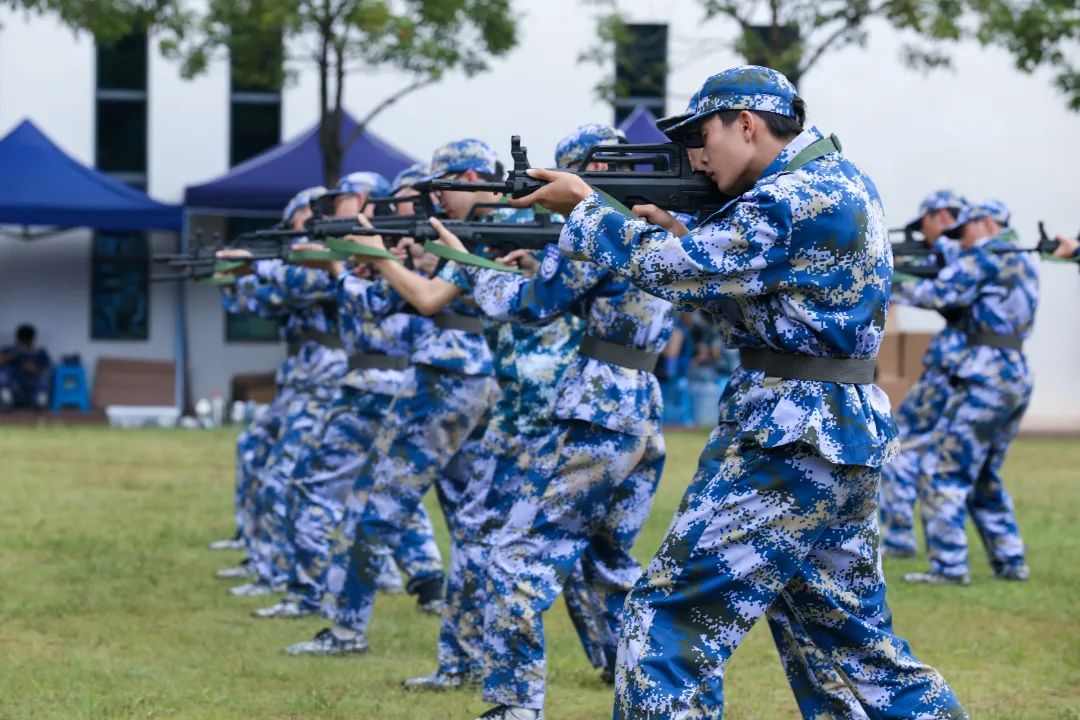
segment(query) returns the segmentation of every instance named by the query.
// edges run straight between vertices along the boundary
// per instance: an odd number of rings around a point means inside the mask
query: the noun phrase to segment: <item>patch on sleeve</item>
[[[544,253],[539,272],[539,277],[544,281],[548,281],[552,279],[558,270],[559,264],[562,258],[561,253],[557,245],[550,244],[545,247]]]

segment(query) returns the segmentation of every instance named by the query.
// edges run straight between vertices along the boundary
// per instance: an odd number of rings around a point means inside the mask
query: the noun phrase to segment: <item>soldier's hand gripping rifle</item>
[[[571,171],[609,199],[628,208],[637,205],[653,204],[672,212],[708,212],[718,209],[728,200],[705,174],[693,170],[684,146],[673,143],[661,144],[639,144],[602,145],[592,148],[577,168]],[[466,182],[447,180],[434,180],[414,186],[422,192],[448,190],[505,193],[516,199],[528,196],[540,189],[545,183],[526,174],[530,165],[519,136],[512,136],[511,153],[514,163],[506,180],[501,182]],[[591,163],[607,163],[609,170],[588,170]]]

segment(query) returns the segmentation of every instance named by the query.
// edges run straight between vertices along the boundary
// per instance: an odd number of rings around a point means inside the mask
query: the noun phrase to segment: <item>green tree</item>
[[[314,67],[319,75],[320,139],[326,184],[336,182],[345,153],[379,113],[405,96],[439,81],[447,71],[461,71],[470,76],[487,69],[489,59],[507,54],[517,43],[516,22],[508,0],[210,0],[204,5],[196,0],[0,0],[0,5],[36,14],[53,14],[76,31],[88,31],[102,41],[141,31],[155,34],[165,55],[182,60],[182,75],[190,78],[205,72],[211,63],[232,51],[246,60],[240,64],[252,76],[241,78],[248,84],[277,87],[305,67]],[[398,90],[374,102],[351,135],[341,141],[344,90],[350,74],[395,69],[408,77]]]
[[[907,33],[902,58],[912,68],[925,70],[950,66],[949,44],[973,38],[984,46],[1002,47],[1011,53],[1018,69],[1030,73],[1041,67],[1050,68],[1071,109],[1080,110],[1080,7],[1075,0],[766,0],[699,0],[705,26],[715,20],[733,30],[729,46],[748,62],[775,67],[797,83],[827,54],[850,45],[866,47],[869,21],[879,19]],[[584,61],[626,63],[617,48],[626,35],[626,13],[617,0],[589,0],[602,9],[598,18],[598,44],[582,55]],[[598,88],[603,95],[617,90],[609,80]]]
[[[279,81],[307,66],[315,68],[319,77],[320,139],[326,184],[336,182],[345,153],[375,117],[403,97],[440,80],[447,71],[459,70],[471,76],[487,69],[488,58],[504,55],[517,44],[516,27],[509,0],[212,0],[201,15],[187,14],[182,21],[166,24],[163,48],[168,55],[183,59],[182,72],[186,78],[204,72],[217,53],[224,51],[251,53],[283,51],[283,63],[262,63],[262,72],[281,73]],[[349,74],[390,69],[405,73],[409,79],[396,91],[374,103],[351,135],[340,141],[344,92]],[[263,85],[275,78],[261,78]]]

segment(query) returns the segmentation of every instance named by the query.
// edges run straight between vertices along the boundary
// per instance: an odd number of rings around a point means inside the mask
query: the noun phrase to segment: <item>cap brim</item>
[[[908,231],[920,230],[921,228],[922,219],[925,217],[925,213],[924,213],[917,216],[908,222],[903,228]]]
[[[678,116],[675,117],[684,117],[681,121],[664,130],[665,134],[676,133],[676,134],[688,132],[691,127],[699,124],[708,117],[720,111],[712,108],[711,110],[692,115]]]
[[[967,220],[967,221],[949,226],[942,233],[942,235],[951,239],[959,239],[959,238],[964,226],[971,220]]]

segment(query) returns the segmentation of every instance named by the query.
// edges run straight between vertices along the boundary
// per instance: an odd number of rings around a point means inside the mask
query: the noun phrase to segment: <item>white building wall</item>
[[[813,123],[842,137],[847,153],[871,173],[880,188],[891,225],[904,223],[927,190],[950,185],[973,199],[997,196],[1009,204],[1024,240],[1034,242],[1037,219],[1056,231],[1075,232],[1080,224],[1080,115],[1070,114],[1045,73],[1029,77],[1013,69],[1007,55],[968,44],[955,49],[956,70],[923,76],[903,68],[899,63],[900,34],[874,23],[866,50],[851,48],[826,57],[801,83]],[[592,9],[573,0],[519,1],[521,45],[506,58],[494,62],[491,72],[469,79],[451,73],[443,83],[403,99],[374,122],[372,128],[390,142],[422,159],[444,141],[467,136],[480,137],[506,153],[512,133],[522,135],[535,165],[549,165],[556,141],[579,123],[611,119],[610,108],[595,99],[592,89],[602,76],[602,69],[576,63],[577,54],[593,42]],[[28,115],[67,150],[83,161],[93,160],[93,47],[86,38],[77,38],[50,19],[25,20],[6,11],[0,14],[0,133]],[[150,79],[150,193],[162,200],[179,202],[184,188],[228,169],[228,76],[225,62],[193,82],[181,80],[175,64],[159,57],[155,48]],[[1080,384],[1073,379],[1080,350],[1080,328],[1074,309],[1080,299],[1080,274],[1073,268],[1041,263],[1042,301],[1037,329],[1028,349],[1038,381],[1027,427],[1080,428]],[[732,27],[717,23],[702,26],[696,4],[638,0],[624,3],[636,21],[671,23],[669,111],[678,112],[706,76],[738,61],[718,38],[731,38]],[[191,289],[190,315],[199,350],[192,353],[192,383],[199,396],[225,390],[232,372],[272,368],[280,349],[225,345],[213,290]],[[17,295],[1,289],[10,282],[9,254],[0,254],[0,340],[15,318],[58,308],[42,283],[27,283]],[[317,121],[317,84],[312,69],[301,67],[296,82],[284,91],[283,130],[286,138]],[[402,83],[394,73],[353,75],[346,94],[348,109],[358,117]],[[931,314],[913,311],[900,314],[906,329],[931,329],[936,321]],[[155,321],[150,344],[158,355],[172,352],[158,332],[164,326]],[[86,337],[88,322],[71,320],[72,337]],[[86,305],[88,293],[72,294],[71,301]],[[155,315],[169,300],[154,296]],[[86,318],[82,308],[70,317]]]

